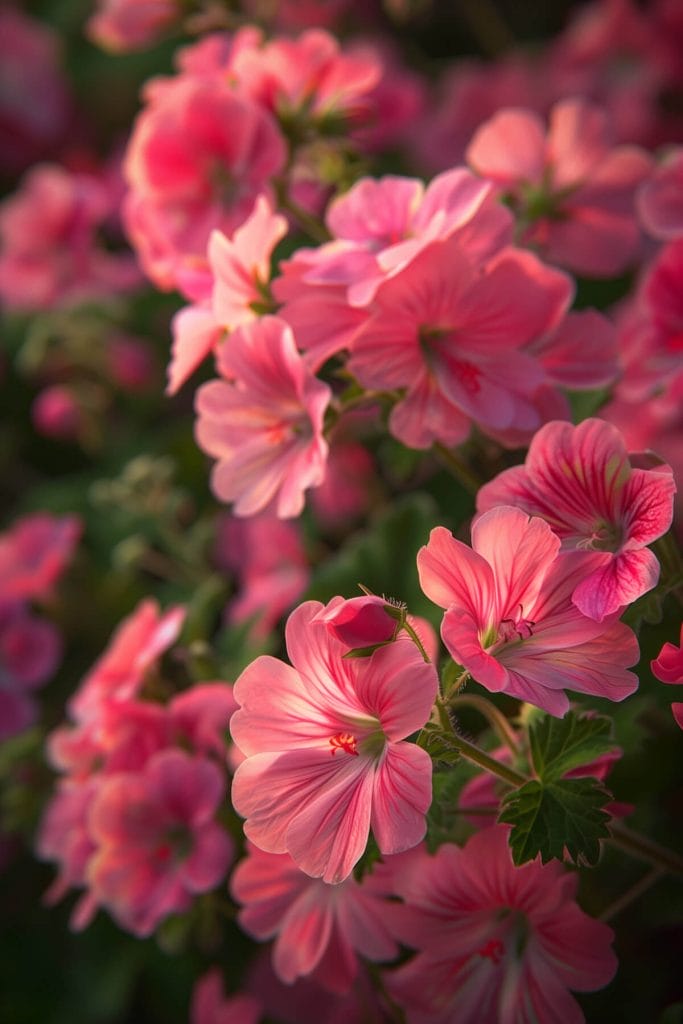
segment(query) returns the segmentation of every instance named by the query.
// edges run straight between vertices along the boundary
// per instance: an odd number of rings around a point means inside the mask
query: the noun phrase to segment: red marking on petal
[[[489,958],[495,966],[500,963],[504,953],[504,945],[499,939],[490,939],[485,944],[478,952],[481,957]]]

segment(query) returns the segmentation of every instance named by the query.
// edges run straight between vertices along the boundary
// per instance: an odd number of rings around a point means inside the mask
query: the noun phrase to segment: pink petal
[[[537,183],[541,180],[545,162],[545,130],[540,118],[535,113],[522,109],[508,108],[500,111],[477,129],[466,151],[466,160],[477,172],[503,186],[516,186],[520,181]]]
[[[600,622],[607,616],[619,611],[656,586],[659,578],[660,568],[659,562],[653,552],[646,548],[635,551],[624,551],[610,558],[603,567],[591,573],[577,586],[572,595],[572,599],[577,608],[585,615]]]
[[[436,527],[431,532],[428,544],[420,549],[417,556],[418,573],[422,590],[434,603],[445,609],[454,604],[469,611],[478,622],[491,615],[496,591],[493,573],[487,561],[467,546],[454,538],[450,532],[443,527]]]
[[[391,741],[401,740],[423,726],[429,717],[438,691],[438,675],[433,665],[425,662],[421,654],[411,639],[403,635],[394,642],[375,651],[369,659],[361,659],[356,684],[356,691],[363,707],[370,714],[378,719],[385,735]]]
[[[425,835],[426,829],[425,815],[431,802],[432,794],[431,778],[432,774],[432,762],[426,751],[411,743],[389,744],[384,759],[376,770],[373,787],[371,826],[381,852],[385,854],[396,854],[417,845]]]

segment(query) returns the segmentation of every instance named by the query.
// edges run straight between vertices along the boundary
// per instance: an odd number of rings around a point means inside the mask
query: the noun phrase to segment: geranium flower
[[[382,853],[396,853],[416,845],[425,833],[425,813],[431,800],[431,760],[425,751],[404,739],[424,725],[431,711],[438,687],[436,671],[405,636],[361,659],[345,659],[348,648],[335,638],[319,616],[325,607],[310,600],[290,614],[286,629],[287,648],[293,667],[269,656],[260,657],[247,667],[235,684],[234,695],[240,706],[231,721],[231,736],[247,758],[236,770],[232,792],[233,807],[246,819],[245,832],[255,845],[269,853],[289,853],[303,871],[326,882],[342,882],[365,850],[370,827]]]
[[[505,470],[478,491],[477,510],[485,511],[499,505],[515,505],[546,520],[561,539],[563,550],[582,549],[600,553],[596,566],[576,587],[572,599],[581,612],[599,621],[634,601],[656,585],[659,577],[659,562],[647,546],[668,530],[672,520],[675,485],[670,467],[663,465],[651,470],[632,467],[624,442],[617,428],[601,419],[587,419],[577,426],[564,422],[552,422],[543,426],[534,437],[524,465]]]
[[[605,924],[590,918],[575,903],[578,875],[568,873],[557,860],[543,866],[538,859],[521,867],[513,866],[505,827],[495,826],[473,835],[462,849],[450,844],[442,845],[433,857],[416,851],[395,874],[394,887],[406,904],[394,930],[405,943],[419,951],[416,957],[385,978],[389,991],[406,1011],[408,1024],[521,1024],[581,1024],[584,1015],[568,990],[593,991],[609,984],[618,966],[611,946],[613,931]]]
[[[203,757],[191,757],[180,750],[168,749],[155,754],[140,772],[121,772],[103,779],[89,809],[89,830],[97,849],[87,865],[87,876],[92,896],[126,928],[138,936],[148,936],[165,916],[189,909],[194,895],[215,888],[223,877],[233,856],[232,839],[213,819],[224,794],[224,776],[218,766]]]
[[[351,876],[337,886],[330,885],[301,871],[289,855],[267,853],[251,846],[246,859],[239,863],[233,874],[230,885],[232,896],[242,907],[238,917],[239,924],[247,934],[261,941],[275,938],[272,956],[275,973],[284,982],[290,984],[300,977],[310,977],[333,992],[348,992],[358,972],[358,954],[374,961],[392,960],[398,953],[398,946],[390,931],[388,920],[391,911],[385,898],[393,894],[387,873],[379,866],[359,884]]]
[[[564,688],[620,701],[637,689],[638,677],[625,669],[636,662],[640,654],[635,634],[612,615],[599,622],[584,616],[571,600],[576,587],[602,564],[600,554],[579,552],[559,554],[560,540],[542,519],[529,517],[519,509],[503,506],[481,514],[472,527],[472,549],[453,538],[449,531],[440,526],[431,531],[429,543],[418,552],[418,568],[422,590],[445,611],[441,628],[442,639],[454,659],[488,690],[505,692],[561,717],[570,706]]]
[[[272,506],[282,518],[299,515],[303,507],[305,490],[320,483],[324,476],[327,445],[322,436],[323,416],[331,395],[330,389],[307,370],[297,350],[293,334],[285,322],[275,317],[266,317],[238,328],[219,353],[217,366],[224,379],[206,383],[198,390],[196,436],[199,447],[219,460],[213,472],[212,487],[218,499],[234,503],[234,513],[239,516],[252,515]]]
[[[683,623],[681,626],[679,647],[669,641],[664,644],[657,658],[651,661],[651,670],[657,679],[668,684],[683,684]],[[673,702],[672,707],[672,713],[679,727],[683,730],[683,702]]]
[[[634,208],[635,191],[648,175],[652,165],[650,154],[634,146],[610,147],[606,112],[584,99],[570,98],[557,103],[551,112],[547,136],[541,118],[531,110],[515,108],[502,109],[476,131],[467,150],[467,162],[509,196],[521,216],[524,243],[539,249],[549,261],[566,267],[580,274],[610,277],[626,269],[635,260],[641,239]]]

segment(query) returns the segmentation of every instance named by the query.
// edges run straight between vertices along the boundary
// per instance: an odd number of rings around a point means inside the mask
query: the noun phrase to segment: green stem
[[[650,863],[674,875],[683,875],[683,858],[676,852],[652,840],[632,831],[620,822],[612,821],[609,826],[610,830],[610,841],[636,858]],[[457,734],[445,704],[437,700],[437,711],[442,725],[450,731],[450,742],[468,760],[494,775],[513,788],[519,788],[530,780],[527,776],[497,761],[489,755]]]
[[[609,826],[611,834],[611,841],[638,859],[644,860],[673,874],[683,875],[683,858],[678,853],[663,846],[656,842],[633,831],[620,822],[612,821]]]
[[[485,717],[493,729],[504,743],[509,747],[514,754],[519,753],[519,744],[517,735],[505,716],[486,698],[473,694],[456,694],[446,702],[455,710],[459,707],[465,706],[472,707]]]
[[[475,497],[483,482],[472,471],[467,464],[450,449],[439,442],[435,442],[433,446],[434,450],[441,460],[467,491]]]
[[[606,922],[612,919],[643,894],[667,873],[662,866],[654,866],[632,886],[618,897],[599,915],[599,919]]]
[[[512,787],[517,788],[529,781],[527,777],[513,769],[501,763],[459,735],[454,727],[445,704],[438,701],[437,705],[441,722],[450,732],[449,740],[453,745],[466,759],[498,777]]]
[[[309,235],[312,240],[321,244],[330,241],[331,236],[323,221],[313,215],[298,204],[290,197],[284,184],[279,184],[277,188],[278,202],[281,209],[289,213],[298,223],[303,230]]]

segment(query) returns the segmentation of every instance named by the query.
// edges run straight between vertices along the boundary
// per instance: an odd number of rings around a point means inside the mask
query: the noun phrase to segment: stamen
[[[352,734],[340,732],[328,740],[331,747],[331,755],[335,754],[337,750],[342,750],[351,755],[359,756],[357,748],[357,740]]]

